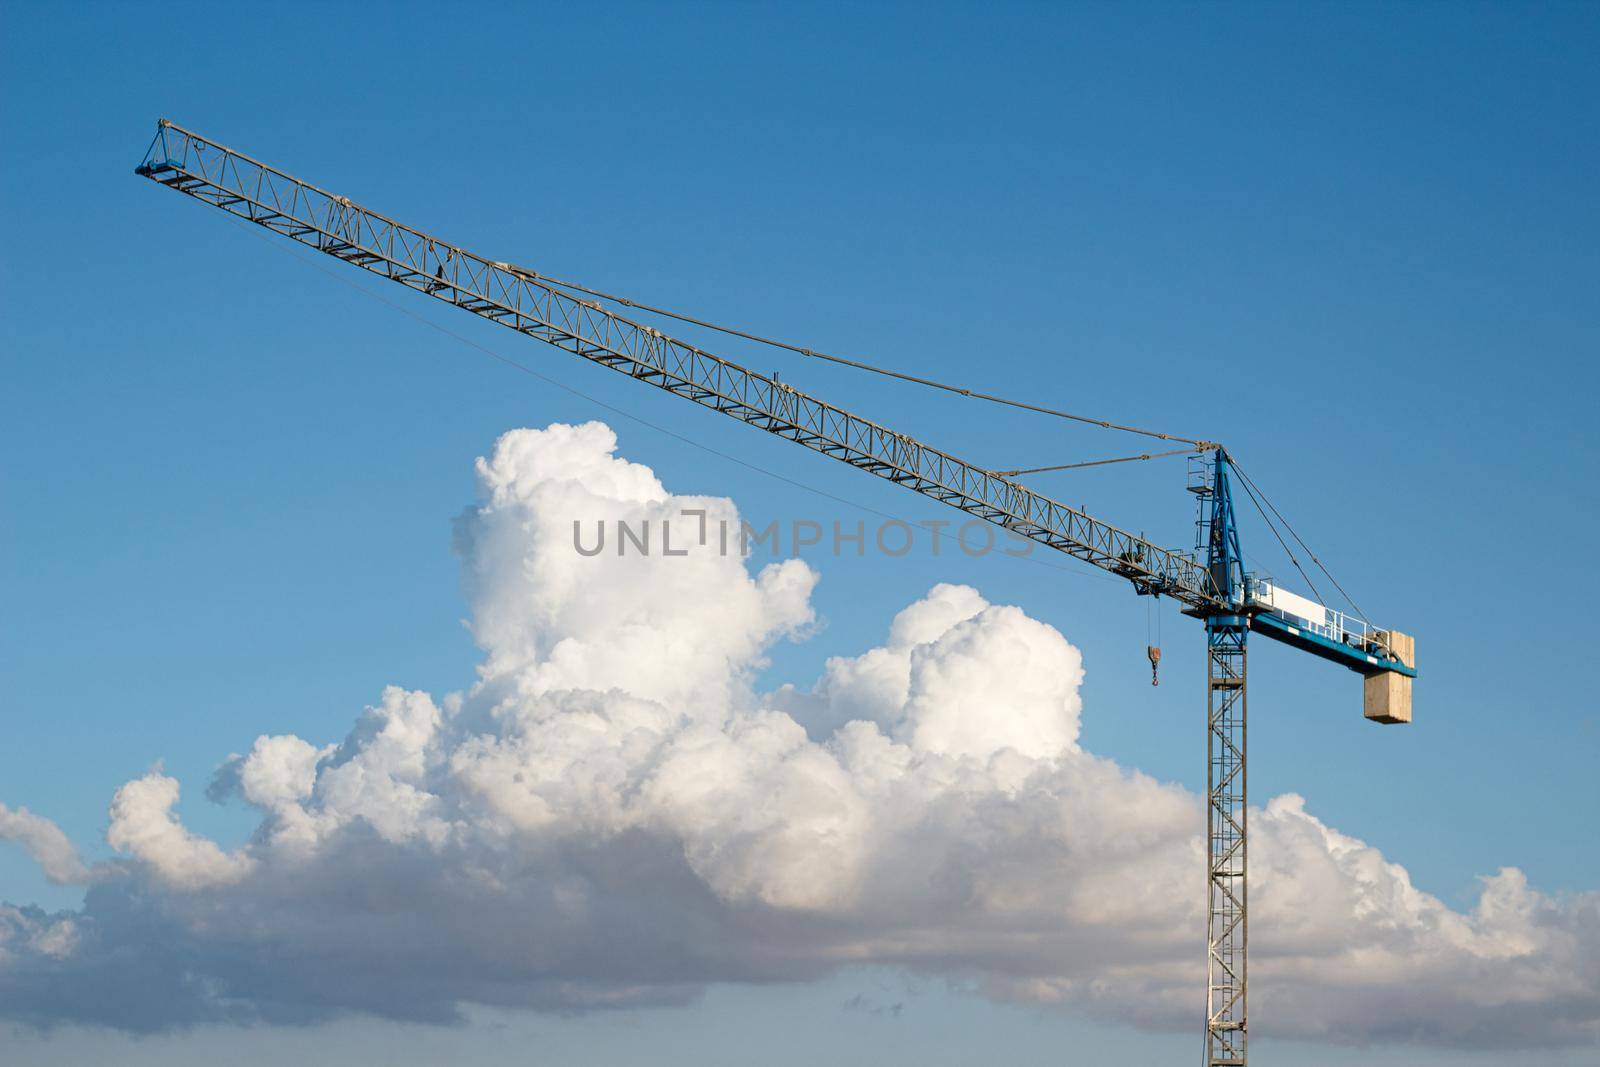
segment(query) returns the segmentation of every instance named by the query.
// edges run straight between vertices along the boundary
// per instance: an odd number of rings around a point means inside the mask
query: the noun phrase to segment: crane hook
[[[1147,654],[1151,665],[1152,673],[1152,686],[1159,686],[1158,673],[1158,669],[1161,656],[1161,649],[1153,644],[1147,647]]]

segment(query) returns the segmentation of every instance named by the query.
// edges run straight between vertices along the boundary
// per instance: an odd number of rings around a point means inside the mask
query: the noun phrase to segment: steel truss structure
[[[1234,625],[1208,623],[1207,729],[1208,907],[1207,954],[1206,1064],[1218,1067],[1246,1064],[1247,1024],[1248,873],[1246,729],[1247,689],[1246,628]]]
[[[611,311],[599,301],[578,299],[527,269],[488,259],[409,227],[164,120],[137,173],[358,267],[847,463],[1126,578],[1144,592],[1167,595],[1194,609],[1219,608],[1205,569],[1188,554],[1165,549],[993,473]]]
[[[1307,632],[1266,612],[1249,598],[1230,492],[1228,454],[1219,447],[1205,456],[1204,477],[1189,487],[1199,496],[1202,561],[1191,553],[1165,549],[1015,483],[1007,475],[967,462],[635,321],[527,268],[483,257],[386,217],[162,119],[137,174],[357,267],[841,461],[1127,579],[1140,594],[1170,596],[1207,626],[1208,976],[1205,1062],[1212,1067],[1244,1067],[1247,1047],[1247,939],[1246,640],[1252,630],[1368,675],[1393,672],[1414,678],[1416,671],[1367,634]]]
[[[1207,637],[1207,795],[1208,853],[1206,1067],[1242,1067],[1246,1064],[1248,983],[1248,876],[1246,725],[1248,617],[1239,611],[1205,614]],[[1201,463],[1202,476],[1190,487],[1197,495],[1197,529],[1201,532],[1209,576],[1228,604],[1243,604],[1246,579],[1233,506],[1227,453],[1220,449]]]

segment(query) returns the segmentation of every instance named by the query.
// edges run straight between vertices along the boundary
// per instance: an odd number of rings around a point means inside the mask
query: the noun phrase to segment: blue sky
[[[217,764],[267,732],[334,742],[388,682],[442,694],[470,684],[479,656],[467,631],[449,520],[473,499],[472,464],[507,429],[601,417],[674,491],[732,496],[749,516],[855,520],[861,513],[764,472],[910,519],[942,518],[935,505],[416,297],[407,306],[608,406],[528,380],[309,267],[222,217],[131,175],[161,115],[481,253],[938,378],[1227,443],[1375,619],[1418,635],[1417,724],[1383,730],[1361,721],[1355,677],[1261,642],[1252,661],[1252,795],[1300,792],[1320,819],[1374,845],[1454,907],[1476,900],[1479,877],[1515,865],[1546,893],[1600,888],[1594,833],[1600,736],[1585,612],[1600,590],[1586,559],[1595,522],[1597,211],[1595,8],[1579,6],[1228,6],[502,7],[457,18],[422,4],[375,11],[290,5],[268,12],[10,5],[4,52],[3,286],[3,705],[0,800],[49,816],[98,859],[111,793],[158,761],[185,785],[185,822],[232,845],[250,831],[245,812],[204,800]],[[1165,780],[1203,786],[1200,628],[1168,610],[1162,687],[1147,685],[1145,603],[1086,569],[916,553],[902,560],[817,557],[819,633],[772,651],[771,680],[813,679],[827,658],[877,643],[891,615],[940,581],[965,582],[1056,627],[1085,654],[1085,747]],[[455,1055],[490,1054],[504,1031],[544,1033],[562,1063],[601,1043],[611,1063],[668,1042],[688,1064],[739,1054],[703,1035],[741,1017],[846,1029],[877,1063],[890,1048],[938,1062],[940,1016],[1042,1057],[1066,1040],[1133,1058],[1190,1052],[1193,1034],[1129,1034],[1116,1026],[1001,1007],[933,985],[873,995],[909,1005],[899,1018],[846,1013],[839,1005],[898,979],[868,972],[809,986],[718,990],[699,1007],[574,1020],[515,1018],[449,1031]],[[1015,468],[1140,450],[1120,440],[729,345],[728,353],[963,456]],[[1038,477],[1039,488],[1179,548],[1192,536],[1181,460]],[[0,899],[68,908],[81,894],[48,884],[20,850],[0,853]],[[100,1036],[13,1037],[23,1061],[54,1062]],[[225,1030],[142,1042],[190,1055],[244,1038]],[[1247,550],[1280,576],[1290,571],[1263,527],[1246,520]],[[388,1025],[356,1021],[319,1036],[332,1047]],[[740,466],[651,428],[654,423],[758,467]],[[1321,1050],[1282,1045],[1283,1062],[1321,1063]]]

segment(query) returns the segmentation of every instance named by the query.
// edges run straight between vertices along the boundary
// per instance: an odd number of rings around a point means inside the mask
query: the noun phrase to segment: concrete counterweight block
[[[1397,672],[1385,671],[1364,677],[1364,714],[1367,719],[1386,724],[1408,723],[1412,722],[1412,691],[1413,679]],[[1415,667],[1415,642],[1412,636],[1393,631],[1379,633],[1393,652],[1407,667]]]

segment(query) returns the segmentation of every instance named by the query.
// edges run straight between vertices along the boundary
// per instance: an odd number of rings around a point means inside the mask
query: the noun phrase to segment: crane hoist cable
[[[898,371],[861,361],[824,353],[810,348],[758,335],[736,327],[717,324],[694,316],[647,304],[577,283],[556,278],[513,264],[500,262],[495,264],[543,283],[620,304],[625,306],[820,360],[975,399],[1118,431],[1132,433],[1166,441],[1183,442],[1203,451],[1218,448],[1218,443],[1126,425],[1029,403]]]
[[[1151,668],[1152,686],[1159,686],[1158,670],[1161,658],[1161,639],[1160,632],[1161,624],[1159,594],[1152,594],[1147,601],[1147,655]]]

